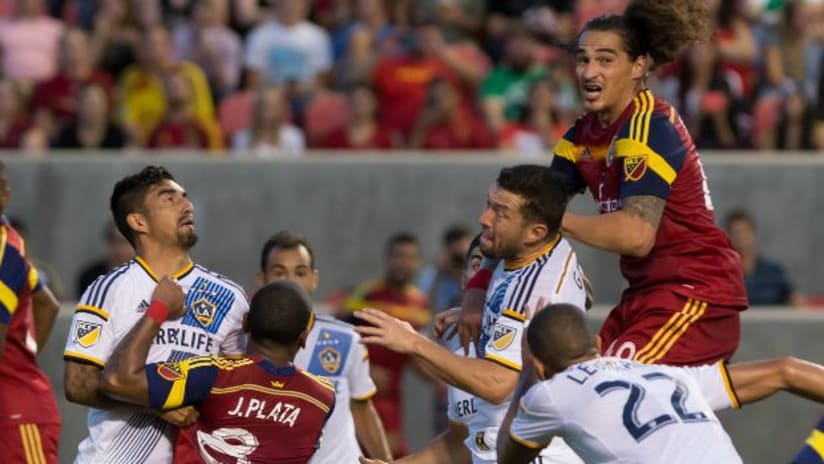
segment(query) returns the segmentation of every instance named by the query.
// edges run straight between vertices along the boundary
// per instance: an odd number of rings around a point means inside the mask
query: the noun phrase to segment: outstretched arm
[[[356,433],[358,440],[373,458],[379,459],[388,462],[392,462],[392,455],[389,444],[380,419],[371,399],[361,401],[357,400],[351,400],[350,405],[351,412],[354,420]]]
[[[33,311],[35,330],[35,338],[39,352],[45,346],[52,329],[55,320],[59,310],[59,303],[50,289],[43,284],[39,289],[32,294]]]
[[[448,429],[428,443],[426,447],[415,453],[394,462],[398,464],[471,464],[471,455],[468,449],[464,446],[463,442],[467,436],[467,429],[463,425],[450,422]],[[361,464],[384,464],[384,460],[361,458],[360,460]]]
[[[791,357],[775,359],[732,364],[728,366],[728,370],[732,386],[740,402],[746,404],[758,401],[780,391],[786,391],[794,394],[824,404],[824,366]]]

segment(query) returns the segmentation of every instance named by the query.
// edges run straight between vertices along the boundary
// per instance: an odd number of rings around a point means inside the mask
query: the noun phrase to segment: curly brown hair
[[[591,30],[617,32],[622,36],[625,50],[633,60],[639,56],[648,55],[654,60],[654,66],[661,66],[670,62],[687,46],[707,39],[710,35],[710,15],[703,3],[697,0],[632,0],[622,15],[609,15],[597,17],[586,24],[581,33]]]

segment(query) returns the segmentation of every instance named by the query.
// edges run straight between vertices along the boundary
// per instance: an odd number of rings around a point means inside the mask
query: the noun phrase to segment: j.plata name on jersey
[[[157,334],[154,341],[155,345],[168,344],[191,349],[200,352],[202,351],[212,353],[215,342],[211,336],[202,330],[196,329],[169,327],[163,327]]]

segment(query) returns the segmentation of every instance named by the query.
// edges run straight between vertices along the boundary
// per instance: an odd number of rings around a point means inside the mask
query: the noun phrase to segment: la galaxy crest
[[[85,348],[88,348],[94,345],[99,339],[102,329],[102,324],[82,320],[78,320],[75,327],[74,336],[76,343]]]
[[[640,180],[646,172],[648,164],[646,155],[639,155],[635,156],[629,156],[624,159],[623,167],[626,180],[634,182]]]
[[[320,351],[318,355],[319,361],[324,370],[330,375],[337,374],[340,366],[341,355],[339,351],[330,346],[328,346]]]
[[[196,320],[204,327],[208,327],[213,323],[216,310],[216,306],[205,297],[202,297],[192,303],[191,307]]]
[[[505,349],[511,345],[515,337],[516,329],[505,325],[497,324],[494,329],[491,344],[496,350],[501,351]]]

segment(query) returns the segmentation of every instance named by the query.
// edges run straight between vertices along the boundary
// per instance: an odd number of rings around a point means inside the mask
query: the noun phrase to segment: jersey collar
[[[532,263],[540,257],[550,253],[556,247],[560,240],[562,234],[558,233],[552,241],[544,247],[537,251],[523,258],[516,260],[505,262],[504,271],[512,271],[520,269]]]
[[[159,281],[159,278],[155,272],[151,268],[145,260],[138,256],[137,255],[134,259],[137,264],[155,281]],[[193,270],[194,266],[193,262],[190,259],[185,267],[170,277],[179,280],[183,278],[187,275]]]
[[[279,376],[290,376],[295,374],[297,370],[293,363],[288,366],[282,367],[276,366],[266,359],[258,356],[250,356],[258,365],[268,372],[274,375]]]

